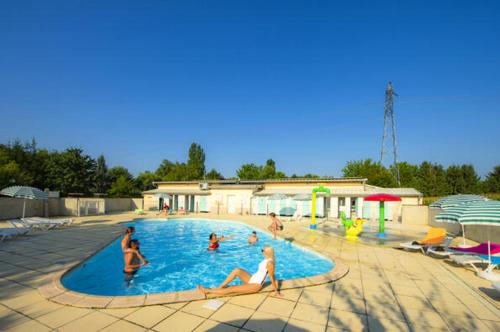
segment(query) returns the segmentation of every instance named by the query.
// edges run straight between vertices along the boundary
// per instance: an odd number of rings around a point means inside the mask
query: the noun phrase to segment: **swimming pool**
[[[64,286],[73,291],[95,295],[118,296],[160,293],[194,289],[200,284],[209,287],[217,287],[232,269],[240,267],[252,273],[256,271],[258,264],[262,259],[261,248],[268,243],[275,248],[276,262],[276,275],[278,279],[288,279],[301,278],[326,273],[334,267],[334,263],[327,258],[283,240],[273,240],[269,234],[256,230],[260,241],[255,245],[247,245],[247,238],[254,229],[244,224],[235,222],[198,219],[173,219],[168,221],[144,220],[128,223],[136,228],[135,238],[139,239],[142,253],[146,256],[150,264],[141,268],[131,280],[126,280],[123,271],[123,254],[120,247],[121,237],[63,276],[61,281]],[[207,251],[209,233],[214,232],[220,235],[234,235],[235,238],[222,243],[217,251],[211,252]]]

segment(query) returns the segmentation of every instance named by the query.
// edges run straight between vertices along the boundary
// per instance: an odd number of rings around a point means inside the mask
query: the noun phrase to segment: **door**
[[[227,198],[227,209],[229,214],[235,214],[236,212],[236,196],[234,195],[228,195]]]
[[[258,207],[257,214],[263,215],[266,214],[266,203],[264,198],[260,197],[258,199]]]
[[[199,199],[199,208],[200,212],[208,212],[207,207],[207,197],[205,196],[201,196]]]

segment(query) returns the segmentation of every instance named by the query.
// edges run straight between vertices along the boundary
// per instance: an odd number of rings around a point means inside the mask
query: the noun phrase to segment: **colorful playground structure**
[[[331,193],[330,189],[327,188],[322,185],[320,185],[320,186],[313,189],[312,192],[311,220],[310,229],[314,230],[317,228],[316,219],[316,195],[321,192],[330,195]]]
[[[345,233],[346,237],[350,238],[354,238],[358,236],[363,230],[363,224],[365,220],[361,218],[357,218],[356,220],[349,219],[347,218],[345,213],[341,211],[341,221],[345,229]]]

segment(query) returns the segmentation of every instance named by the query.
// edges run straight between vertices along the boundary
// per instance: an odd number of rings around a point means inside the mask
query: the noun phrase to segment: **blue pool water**
[[[334,263],[329,259],[283,240],[274,240],[266,233],[256,230],[260,241],[255,245],[247,245],[247,238],[254,229],[241,223],[225,221],[179,219],[164,221],[143,220],[129,223],[137,229],[133,237],[139,239],[141,251],[151,263],[141,268],[131,280],[126,280],[123,271],[123,254],[120,247],[121,237],[116,240],[63,277],[62,282],[65,287],[74,291],[96,295],[116,296],[168,292],[193,289],[200,284],[209,287],[217,287],[234,268],[241,267],[253,274],[256,270],[259,262],[263,259],[261,249],[266,244],[274,246],[276,258],[276,275],[278,279],[287,279],[305,277],[325,273],[333,268]],[[214,232],[219,236],[235,235],[233,239],[220,243],[219,249],[214,252],[207,251],[209,234]]]

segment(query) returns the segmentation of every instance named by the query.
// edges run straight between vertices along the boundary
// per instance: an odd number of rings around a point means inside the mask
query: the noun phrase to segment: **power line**
[[[398,164],[397,159],[397,149],[396,128],[394,116],[394,96],[398,95],[395,93],[391,82],[389,82],[386,89],[385,96],[384,121],[381,150],[380,160],[380,164],[383,164],[384,156],[387,153],[386,148],[387,141],[386,143],[387,136],[391,135],[392,139],[391,141],[392,145],[393,165],[396,179],[399,187],[400,185],[400,176]]]

